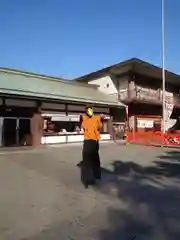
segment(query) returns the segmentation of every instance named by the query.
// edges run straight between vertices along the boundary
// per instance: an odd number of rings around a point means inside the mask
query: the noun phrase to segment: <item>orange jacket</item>
[[[94,140],[98,141],[100,138],[100,131],[102,123],[101,117],[99,116],[95,116],[89,117],[86,115],[82,116],[81,117],[81,125],[84,131],[84,140]]]

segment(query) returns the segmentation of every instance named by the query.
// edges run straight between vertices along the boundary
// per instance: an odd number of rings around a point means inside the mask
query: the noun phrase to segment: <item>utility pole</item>
[[[165,39],[164,22],[164,0],[162,0],[162,115],[163,119],[162,124],[162,132],[165,133],[166,129],[166,121],[165,117],[166,111],[166,98],[165,93],[166,89],[165,82],[165,44],[164,39]]]

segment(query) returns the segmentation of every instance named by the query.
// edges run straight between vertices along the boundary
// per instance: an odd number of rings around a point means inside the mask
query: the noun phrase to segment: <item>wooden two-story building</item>
[[[162,69],[149,63],[143,61],[135,58],[128,60],[112,66],[103,69],[89,74],[76,79],[76,81],[83,82],[87,82],[90,84],[95,84],[99,86],[99,90],[108,95],[116,96],[117,100],[121,101],[128,105],[128,109],[129,129],[136,131],[161,130],[162,110]],[[167,129],[171,127],[176,121],[180,115],[180,76],[171,72],[166,71],[166,102],[174,105],[173,111],[166,127]]]

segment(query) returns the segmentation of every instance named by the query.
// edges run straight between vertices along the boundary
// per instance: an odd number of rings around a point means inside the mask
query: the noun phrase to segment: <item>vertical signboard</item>
[[[170,118],[172,114],[174,106],[174,100],[173,93],[169,92],[166,91],[165,94],[165,128],[166,132],[168,129],[168,125],[170,124],[168,124],[170,120]],[[162,96],[162,90],[161,92],[161,98]]]

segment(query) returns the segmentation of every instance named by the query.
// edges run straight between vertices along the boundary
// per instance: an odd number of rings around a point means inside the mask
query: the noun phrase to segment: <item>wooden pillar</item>
[[[36,148],[41,146],[41,140],[43,132],[43,116],[42,118],[41,113],[38,109],[38,111],[36,111],[33,115],[31,119],[31,138],[32,146]]]

